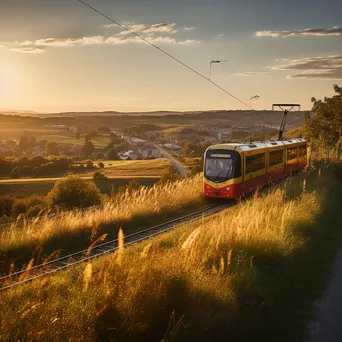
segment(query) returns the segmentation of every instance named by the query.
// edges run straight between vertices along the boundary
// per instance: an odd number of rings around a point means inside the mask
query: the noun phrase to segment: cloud
[[[135,36],[127,36],[115,35],[107,37],[99,35],[100,36],[94,36],[78,38],[54,38],[40,39],[33,41],[26,41],[19,43],[20,47],[12,48],[11,51],[33,53],[44,52],[44,49],[48,47],[65,48],[79,46],[104,45],[120,45],[136,43],[142,43],[146,44],[147,43]],[[188,45],[201,43],[199,41],[190,39],[186,40],[179,40],[173,37],[157,36],[149,36],[148,41],[154,44],[158,44]]]
[[[10,51],[23,53],[32,54],[36,54],[43,53],[44,51],[44,50],[40,48],[30,47],[26,47],[20,48],[14,48],[10,49]]]
[[[245,72],[241,73],[236,73],[233,75],[247,77],[262,76],[266,76],[269,74],[266,72]]]
[[[46,38],[34,40],[28,40],[20,42],[16,42],[8,43],[11,47],[10,51],[32,53],[39,53],[43,52],[48,48],[65,48],[79,46],[108,45],[120,45],[138,43],[147,43],[138,37],[131,34],[127,31],[122,32],[109,36],[101,35],[73,38]],[[200,43],[199,41],[192,39],[181,40],[173,35],[177,32],[176,24],[164,24],[164,23],[149,25],[145,25],[129,23],[129,26],[131,30],[141,35],[151,43],[156,44],[190,45]],[[108,27],[113,25],[107,25]]]
[[[292,31],[257,31],[254,36],[261,37],[283,37],[285,38],[295,36],[305,37],[310,36],[335,36],[342,35],[342,28],[337,26],[335,26],[330,29],[314,29],[310,28],[302,30]]]
[[[197,28],[194,27],[184,27],[184,30],[189,31],[191,31]]]
[[[161,32],[166,33],[173,34],[177,32],[177,29],[175,28],[176,24],[174,23],[170,24],[162,23],[149,25],[137,24],[129,23],[125,26],[128,28],[133,32],[138,34],[147,33],[152,33]],[[108,25],[104,25],[102,26],[106,28],[119,27],[118,25],[114,24],[110,24]],[[123,31],[118,34],[121,35],[125,35],[130,34],[130,32],[126,30]]]
[[[342,79],[342,55],[332,55],[334,56],[318,57],[312,57],[300,59],[295,59],[281,65],[271,67],[271,70],[296,71],[296,73],[289,75],[288,78],[295,79],[295,78],[308,79]]]

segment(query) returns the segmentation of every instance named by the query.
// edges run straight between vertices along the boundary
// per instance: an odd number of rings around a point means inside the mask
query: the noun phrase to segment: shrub
[[[131,180],[131,182],[130,180],[126,187],[129,192],[131,192],[135,190],[137,190],[141,187],[140,186],[139,182],[135,180]]]
[[[47,207],[47,203],[45,197],[37,195],[33,195],[25,198],[24,197],[25,203],[28,209],[29,208],[38,205],[45,207]]]
[[[182,177],[176,169],[172,166],[170,166],[168,170],[163,174],[157,184],[164,184],[168,182],[173,182],[182,179]]]
[[[25,214],[27,210],[27,208],[25,202],[22,200],[16,200],[13,205],[12,208],[11,212],[12,216],[16,218],[17,217],[21,214]]]
[[[191,171],[192,176],[193,175],[197,175],[195,174],[202,172],[202,167],[198,165],[194,167],[193,167]]]
[[[103,162],[99,162],[98,165],[100,168],[104,168],[105,166]]]
[[[33,206],[32,206],[27,210],[26,214],[28,218],[37,217],[40,213],[44,212],[46,208],[42,205],[41,204],[37,204]]]
[[[12,170],[11,174],[11,178],[13,179],[17,179],[20,178],[21,174],[20,175],[20,171],[18,167],[16,167]]]
[[[92,168],[90,169],[94,168],[94,165],[92,161],[90,160],[88,160],[86,166],[88,168]]]
[[[102,173],[100,172],[95,172],[93,175],[93,179],[96,180],[108,180],[108,177]]]
[[[96,157],[98,160],[102,160],[106,158],[105,157],[104,154],[99,152],[100,153],[97,153]]]
[[[11,215],[12,207],[15,201],[15,198],[11,196],[7,195],[3,195],[1,196],[0,197],[0,217],[4,215],[9,216]]]
[[[54,187],[47,196],[47,198],[50,208],[57,206],[63,209],[70,209],[87,207],[101,204],[101,196],[99,191],[94,183],[84,180],[77,176],[69,176],[56,182]]]

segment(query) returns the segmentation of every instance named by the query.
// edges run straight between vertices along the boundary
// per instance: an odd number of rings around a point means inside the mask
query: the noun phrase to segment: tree
[[[337,95],[336,95],[331,98],[325,98],[324,101],[318,100],[314,97],[312,98],[314,115],[311,118],[310,115],[306,115],[305,121],[304,132],[305,136],[311,141],[311,146],[315,149],[322,148],[327,152],[334,149],[338,151],[340,139],[342,135],[342,93],[341,88],[334,84],[334,89]]]
[[[336,93],[340,95],[342,95],[342,87],[341,87],[336,84],[333,85],[333,86],[335,93]]]
[[[33,135],[31,138],[30,136],[29,143],[29,147],[32,148],[33,148],[37,145],[37,141],[35,137]]]
[[[92,154],[95,150],[94,146],[92,142],[88,140],[84,145],[83,145],[81,150],[83,154],[87,157],[91,156]]]
[[[80,133],[78,130],[76,133],[76,139],[80,139]]]
[[[115,149],[113,148],[109,150],[107,154],[107,159],[110,160],[118,160],[120,159]]]
[[[29,141],[27,136],[22,136],[20,139],[19,143],[18,145],[21,150],[26,151],[29,147]]]
[[[50,142],[47,142],[45,148],[47,156],[48,155],[52,155],[57,156],[59,153],[59,148],[57,143],[52,141],[48,141]]]
[[[86,180],[82,179],[77,176],[69,176],[65,178],[57,181],[53,189],[48,193],[47,198],[50,208],[57,206],[63,209],[67,209],[82,208],[101,204],[101,196],[99,191],[95,184]]]

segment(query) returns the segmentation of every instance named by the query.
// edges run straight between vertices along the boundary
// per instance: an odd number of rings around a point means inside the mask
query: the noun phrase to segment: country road
[[[186,176],[187,175],[189,171],[178,161],[174,158],[172,156],[169,152],[159,146],[155,145],[159,150],[165,159],[166,158],[171,161],[172,165],[177,169],[182,176]]]

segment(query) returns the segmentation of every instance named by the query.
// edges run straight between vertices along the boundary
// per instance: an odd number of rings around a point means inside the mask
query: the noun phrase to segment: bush
[[[12,170],[11,174],[11,178],[13,179],[17,179],[20,178],[21,174],[20,175],[20,171],[18,167],[16,167]]]
[[[21,214],[25,214],[27,210],[27,208],[25,202],[22,200],[16,200],[13,205],[12,208],[11,212],[12,216],[16,218]]]
[[[198,165],[194,167],[193,167],[191,171],[191,175],[196,175],[198,173],[202,172],[202,167]]]
[[[27,217],[30,218],[39,216],[40,213],[44,212],[46,208],[44,206],[40,204],[36,204],[28,209],[26,213]]]
[[[0,197],[0,217],[4,215],[9,216],[11,215],[12,207],[15,201],[15,198],[11,196],[7,195],[3,195],[1,196]]]
[[[105,166],[103,162],[99,162],[98,165],[100,168],[104,168]]]
[[[135,180],[131,180],[131,182],[130,180],[126,187],[129,192],[131,192],[135,190],[137,190],[141,187],[140,186],[139,182]]]
[[[105,158],[104,154],[99,152],[98,154],[97,152],[96,159],[101,160],[105,159]]]
[[[93,175],[93,179],[96,180],[108,180],[108,177],[102,173],[100,172],[95,172]]]
[[[24,198],[27,208],[33,207],[34,206],[39,205],[43,207],[47,207],[47,203],[45,197],[37,195],[34,195]]]
[[[69,176],[56,182],[54,187],[47,196],[47,198],[50,208],[57,206],[67,210],[77,208],[82,208],[101,204],[101,196],[99,191],[94,183],[84,180],[77,176]]]
[[[91,169],[94,168],[94,165],[92,161],[90,160],[88,160],[86,166],[86,167]]]
[[[173,182],[179,180],[183,178],[176,169],[172,166],[170,167],[169,167],[168,171],[165,172],[157,183],[158,184],[164,184],[168,182]]]

